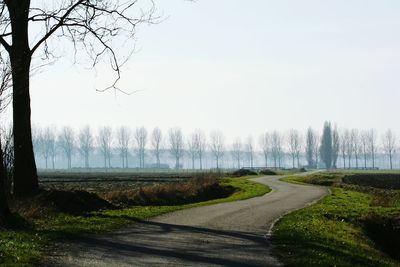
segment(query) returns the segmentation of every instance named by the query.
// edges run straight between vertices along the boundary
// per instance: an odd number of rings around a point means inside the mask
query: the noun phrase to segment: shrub
[[[254,175],[258,175],[257,173],[251,170],[247,169],[241,169],[234,171],[231,175],[231,176],[236,177],[240,177]]]
[[[260,171],[260,174],[265,175],[277,175],[277,174],[276,172],[269,169],[264,169]]]

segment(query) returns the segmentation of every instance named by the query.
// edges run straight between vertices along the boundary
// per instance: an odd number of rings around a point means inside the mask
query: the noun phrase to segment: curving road
[[[275,221],[288,212],[301,208],[315,201],[328,194],[327,190],[321,187],[307,186],[291,184],[280,181],[280,177],[266,176],[252,180],[272,187],[272,192],[263,196],[247,200],[194,208],[170,213],[144,222],[140,222],[129,228],[109,234],[88,236],[75,243],[59,244],[60,249],[52,255],[46,265],[51,266],[194,266],[277,266],[281,265],[271,254],[271,248],[266,236]]]

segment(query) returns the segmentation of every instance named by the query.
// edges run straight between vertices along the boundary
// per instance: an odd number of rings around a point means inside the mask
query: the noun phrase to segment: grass
[[[382,217],[390,217],[400,214],[400,206],[398,201],[400,196],[398,192],[391,195],[392,200],[389,205],[380,205],[375,203],[377,195],[368,191],[340,188],[341,174],[319,173],[308,176],[294,176],[285,178],[286,181],[304,184],[311,183],[319,185],[329,185],[332,193],[318,203],[314,205],[287,215],[275,225],[273,241],[276,246],[276,254],[287,266],[399,266],[400,263],[379,250],[366,234],[364,220],[371,215]]]
[[[269,192],[271,189],[264,185],[250,181],[248,180],[253,177],[231,178],[226,178],[221,181],[223,185],[235,187],[237,191],[228,197],[201,202],[181,205],[169,206],[136,206],[123,209],[112,210],[108,210],[100,212],[94,212],[84,215],[73,215],[61,213],[54,214],[43,218],[37,219],[32,222],[33,226],[31,230],[18,230],[10,231],[0,230],[0,264],[6,264],[29,265],[37,263],[42,259],[44,252],[44,248],[53,241],[73,237],[85,233],[96,233],[114,230],[128,225],[139,220],[143,220],[170,212],[183,209],[208,205],[225,202],[241,200],[263,195]]]

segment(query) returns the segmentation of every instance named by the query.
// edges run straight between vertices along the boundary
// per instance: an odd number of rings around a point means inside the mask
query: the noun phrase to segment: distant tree
[[[103,156],[104,162],[104,168],[107,169],[111,168],[111,159],[112,151],[111,153],[112,148],[113,138],[112,134],[112,130],[110,127],[105,126],[101,128],[100,128],[98,132],[97,141],[98,146]]]
[[[343,130],[339,135],[340,144],[339,149],[342,158],[343,164],[343,168],[346,169],[347,149],[347,145],[349,138],[349,131],[347,130]]]
[[[351,136],[350,139],[352,143],[353,150],[355,158],[356,169],[360,168],[359,167],[359,160],[361,156],[362,150],[362,146],[360,134],[358,130],[357,129],[353,129],[351,132]]]
[[[191,157],[192,165],[192,169],[195,169],[195,162],[198,155],[198,151],[197,144],[198,144],[196,138],[196,134],[194,133],[188,137],[187,144],[187,149],[190,159]]]
[[[147,142],[147,138],[148,134],[146,129],[143,127],[139,127],[141,128],[137,128],[135,131],[134,137],[136,142],[138,153],[139,158],[139,162],[140,168],[145,168],[145,154]]]
[[[368,131],[362,131],[360,135],[360,138],[361,150],[364,163],[364,167],[366,170],[367,166],[367,160],[369,156],[368,147]]]
[[[394,133],[390,129],[385,132],[385,133],[382,140],[383,148],[383,149],[389,160],[390,168],[391,169],[393,169],[393,156],[395,152],[396,144],[396,137]]]
[[[317,166],[315,155],[315,147],[317,147],[317,135],[315,131],[311,128],[309,128],[307,129],[306,138],[306,144],[305,151],[307,163],[309,168],[316,168]]]
[[[68,126],[66,126],[62,128],[60,134],[59,132],[58,142],[60,147],[64,153],[65,156],[67,160],[67,169],[71,169],[72,167],[72,156],[74,151],[75,141],[75,136],[74,132],[72,128]]]
[[[241,162],[243,150],[242,147],[242,143],[240,139],[238,138],[232,145],[232,151],[231,149],[232,156],[234,160],[237,164],[237,168],[240,169],[241,167]]]
[[[42,134],[41,141],[41,147],[42,147],[41,151],[43,156],[45,160],[45,168],[48,169],[48,161],[51,157],[52,158],[53,151],[55,148],[55,142],[56,137],[52,127],[46,127],[43,132]],[[54,169],[54,165],[53,163],[53,167]]]
[[[332,131],[332,167],[336,169],[337,167],[337,163],[340,151],[340,139],[338,130],[336,125]]]
[[[252,169],[254,166],[254,151],[253,138],[254,137],[250,136],[247,138],[246,147],[246,154],[247,154],[250,166]]]
[[[269,133],[265,133],[260,137],[260,141],[259,142],[263,152],[265,163],[265,167],[268,167],[268,163],[269,155],[271,151],[271,137]]]
[[[162,132],[160,128],[157,127],[153,129],[151,139],[151,143],[154,154],[156,159],[157,167],[158,168],[160,168],[160,160],[162,147],[163,137]]]
[[[210,135],[210,149],[213,155],[216,162],[216,168],[219,169],[220,167],[220,161],[224,154],[224,137],[222,132],[220,131],[212,131]]]
[[[368,143],[368,150],[371,156],[372,164],[372,168],[375,168],[375,158],[377,151],[377,147],[376,143],[377,135],[374,129],[370,129],[372,130],[369,130],[367,135]]]
[[[199,159],[200,169],[201,171],[203,168],[203,160],[204,154],[206,150],[207,145],[206,136],[202,130],[198,129],[196,129],[194,135],[195,133],[196,145],[197,151],[197,155]]]
[[[274,168],[281,168],[281,164],[282,150],[282,138],[279,132],[275,131],[274,131],[271,136],[271,153],[274,163]]]
[[[129,150],[131,139],[131,132],[129,128],[125,126],[121,126],[117,131],[117,135],[118,149],[121,157],[122,163],[122,168],[128,168],[129,166],[128,157],[129,159]]]
[[[55,169],[55,165],[57,150],[57,131],[55,127],[51,127],[50,130],[51,128],[52,135],[49,140],[49,145],[50,155],[52,166],[53,171]]]
[[[351,132],[350,130],[346,130],[344,134],[345,139],[346,153],[347,157],[348,167],[350,170],[352,167],[352,158],[354,151],[354,144]]]
[[[78,135],[78,148],[79,152],[84,159],[85,165],[84,165],[87,170],[90,166],[89,161],[90,155],[94,148],[94,140],[90,126],[87,125],[81,129]]]
[[[180,168],[180,159],[182,158],[184,151],[184,143],[183,139],[182,130],[179,128],[173,128],[169,130],[169,137],[170,153],[174,156],[175,160],[175,168],[178,169]]]
[[[299,159],[301,148],[301,139],[300,134],[297,130],[293,129],[292,128],[289,132],[288,136],[289,152],[292,158],[292,167],[295,168],[295,163],[297,158],[297,167],[299,168],[300,166]]]
[[[320,152],[322,162],[324,162],[327,169],[331,169],[332,165],[332,158],[333,152],[332,143],[333,145],[332,138],[332,130],[331,123],[329,122],[325,122],[321,139]]]

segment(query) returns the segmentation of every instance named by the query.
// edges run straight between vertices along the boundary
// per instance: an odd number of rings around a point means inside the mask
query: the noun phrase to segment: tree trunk
[[[14,194],[18,196],[26,196],[36,192],[38,189],[38,183],[37,172],[32,143],[31,124],[31,115],[29,87],[30,75],[30,67],[32,55],[29,47],[28,32],[28,21],[30,0],[21,0],[19,1],[6,1],[10,16],[12,31],[12,45],[9,49],[10,60],[12,69],[13,91],[13,123],[14,145]]]

